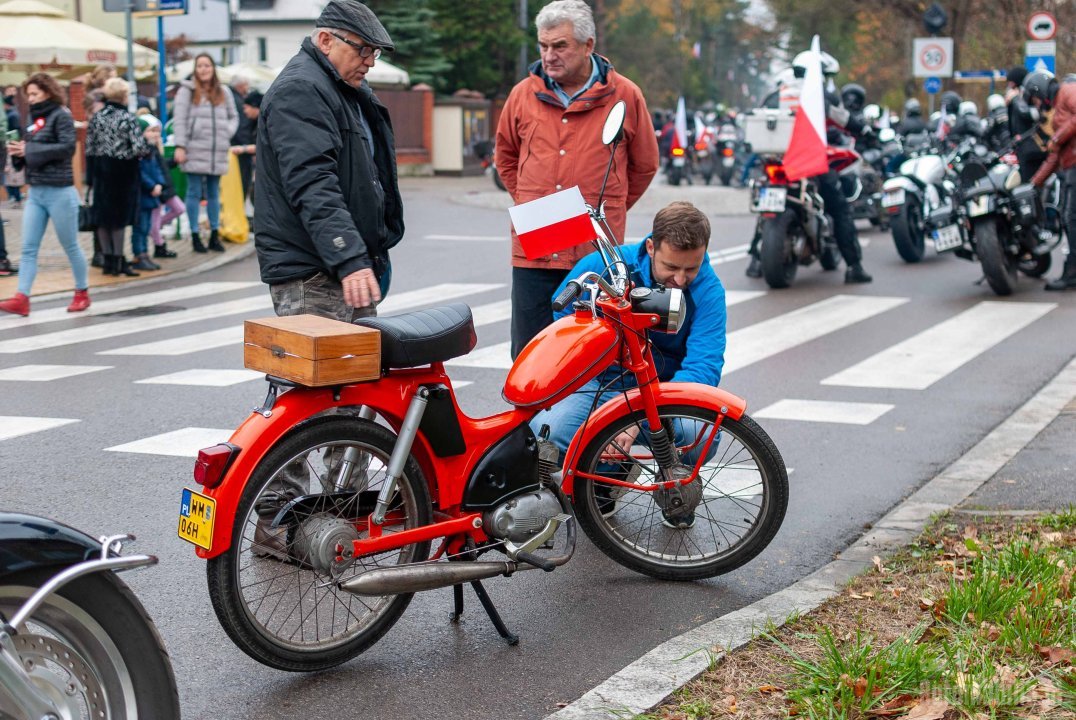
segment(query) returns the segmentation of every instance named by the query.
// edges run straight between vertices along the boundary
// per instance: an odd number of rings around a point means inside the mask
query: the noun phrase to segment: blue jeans
[[[566,451],[575,434],[591,414],[595,393],[603,386],[599,378],[590,381],[577,391],[548,410],[541,412],[530,421],[531,430],[538,435],[543,425],[550,426],[549,439],[562,453]],[[683,463],[693,465],[698,459],[698,454],[709,435],[709,424],[677,418],[673,423],[675,444],[681,448],[691,445],[696,446],[680,458]],[[613,388],[602,392],[595,409],[629,389],[637,386],[634,376],[628,376],[617,381]],[[636,443],[649,446],[649,426],[644,418],[640,423],[641,430]],[[719,448],[718,435],[709,448],[708,461]],[[695,445],[696,438],[700,441]]]
[[[131,241],[133,255],[138,256],[147,253],[148,245],[147,240],[152,224],[153,209],[139,208],[138,215],[136,221],[132,229]]]
[[[204,192],[207,203],[207,212],[211,230],[218,230],[220,225],[220,207],[219,190],[220,176],[212,175],[188,174],[185,202],[192,233],[198,233],[199,206]]]
[[[88,271],[86,259],[77,241],[79,197],[74,186],[60,187],[38,185],[30,187],[23,217],[23,234],[18,286],[18,292],[28,296],[36,275],[38,252],[50,217],[58,237],[71,265],[76,289],[83,290],[88,288]]]

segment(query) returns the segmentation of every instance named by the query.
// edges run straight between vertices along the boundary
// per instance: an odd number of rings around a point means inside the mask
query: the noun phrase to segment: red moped
[[[362,322],[381,331],[382,373],[375,381],[324,388],[296,387],[272,376],[267,398],[225,443],[201,451],[195,469],[202,492],[184,491],[186,519],[210,524],[211,540],[196,553],[207,561],[209,595],[224,630],[243,651],[268,666],[291,671],[311,671],[343,663],[372,645],[398,620],[416,591],[454,586],[456,620],[462,610],[464,584],[470,583],[501,635],[514,643],[480,581],[535,568],[551,572],[571,558],[576,542],[576,521],[603,552],[630,569],[661,579],[694,580],[729,572],[757,556],[775,536],[786,511],[788,488],[785,464],[770,437],[745,414],[745,401],[722,389],[697,384],[659,382],[647,333],[676,333],[685,317],[682,291],[633,287],[616,249],[595,221],[596,242],[609,261],[606,276],[589,273],[575,279],[553,303],[558,311],[574,301],[574,313],[553,323],[526,346],[510,370],[501,395],[512,408],[487,418],[470,418],[460,410],[444,363],[473,349],[476,339],[469,307],[458,304]],[[637,387],[594,409],[563,454],[531,429],[530,420],[614,366],[637,380]],[[617,103],[608,119],[602,141],[615,149],[623,121],[623,103]],[[694,515],[692,527],[666,527],[662,518]],[[602,220],[600,199],[591,217]]]

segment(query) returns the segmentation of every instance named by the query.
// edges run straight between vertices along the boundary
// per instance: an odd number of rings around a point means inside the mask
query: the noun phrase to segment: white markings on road
[[[34,311],[29,317],[23,318],[10,316],[0,317],[0,330],[17,327],[24,327],[64,320],[79,320],[89,317],[98,317],[112,313],[194,298],[204,298],[210,295],[260,286],[260,281],[252,282],[207,282],[113,299],[100,300],[95,298],[90,308],[75,315],[67,312],[65,307],[60,307]]]
[[[478,327],[511,319],[511,300],[504,300],[479,306],[472,309],[472,314],[475,327]]]
[[[101,351],[97,355],[177,356],[232,345],[242,347],[244,335],[243,325],[231,327],[163,340]],[[447,283],[416,291],[405,292],[387,299],[379,308],[379,314],[402,311],[422,305],[427,305],[433,300],[447,300],[474,293],[484,292],[501,288],[502,284],[465,284]],[[474,310],[476,326],[489,322],[497,322],[505,312],[510,318],[510,301],[503,301],[482,306]],[[491,318],[479,322],[480,312],[482,318]]]
[[[273,309],[268,292],[257,296],[156,315],[124,318],[120,320],[29,337],[0,341],[0,353],[17,353],[62,346],[126,335],[199,321],[211,320],[229,315],[241,314]],[[504,284],[458,283],[445,283],[418,290],[402,293],[387,299],[379,308],[379,312],[389,313],[416,306],[437,303],[464,296],[502,288]]]
[[[510,235],[506,233],[501,235],[491,236],[461,235],[455,235],[435,234],[425,235],[424,239],[428,240],[452,242],[491,242],[506,241],[510,239]]]
[[[730,262],[747,257],[750,244],[744,244],[713,251],[709,253],[709,258],[712,265],[716,265]]]
[[[923,390],[1005,339],[1037,320],[1056,307],[1055,303],[985,301],[975,306],[822,381],[824,385]]]
[[[889,310],[907,302],[909,298],[893,297],[838,295],[819,302],[733,332],[728,333],[724,371],[725,375],[794,347],[801,345]]]
[[[512,367],[511,350],[511,341],[500,343],[475,349],[467,355],[450,360],[447,364],[454,366],[499,369],[508,369]]]
[[[224,429],[193,427],[187,427],[181,429],[153,436],[132,442],[107,448],[106,451],[187,457],[196,457],[199,450],[228,440],[232,433],[233,429]]]
[[[754,418],[847,424],[858,425],[868,425],[896,406],[887,404],[789,399],[783,399],[752,414]]]
[[[61,365],[38,364],[40,365],[25,365],[3,369],[0,369],[0,381],[45,382],[109,369],[113,366]]]
[[[251,370],[225,369],[190,369],[173,373],[148,378],[136,381],[136,384],[153,384],[176,385],[212,387],[226,387],[258,379],[264,379],[265,373]]]
[[[735,305],[766,295],[766,291],[726,290],[726,308]]]
[[[78,419],[35,417],[7,416],[0,416],[0,441],[51,429],[73,423],[80,422]]]

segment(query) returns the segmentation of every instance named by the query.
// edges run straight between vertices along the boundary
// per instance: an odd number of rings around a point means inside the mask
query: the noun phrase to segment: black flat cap
[[[376,16],[367,6],[356,0],[330,0],[316,21],[316,27],[334,28],[351,31],[357,35],[365,42],[383,50],[394,51],[394,44],[386,30]]]

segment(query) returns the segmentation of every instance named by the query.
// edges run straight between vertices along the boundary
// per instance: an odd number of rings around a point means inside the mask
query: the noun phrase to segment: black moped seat
[[[413,367],[441,362],[465,355],[475,347],[477,339],[470,307],[462,302],[448,305],[386,317],[365,318],[357,320],[355,324],[378,329],[381,333],[381,364],[384,369]]]

